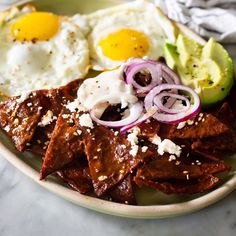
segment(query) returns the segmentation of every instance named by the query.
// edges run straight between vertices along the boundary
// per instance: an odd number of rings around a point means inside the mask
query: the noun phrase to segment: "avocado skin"
[[[208,107],[222,101],[229,93],[234,83],[234,65],[232,60],[227,51],[223,47],[212,38],[203,46],[183,35],[179,35],[176,44],[166,43],[164,49],[165,58],[168,66],[177,71],[181,79],[182,84],[186,85],[194,89],[199,95],[203,107]]]

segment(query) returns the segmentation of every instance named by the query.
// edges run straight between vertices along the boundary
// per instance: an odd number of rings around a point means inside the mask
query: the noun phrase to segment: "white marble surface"
[[[174,218],[157,220],[138,220],[128,219],[105,215],[88,210],[75,205],[55,195],[44,189],[25,176],[18,170],[9,164],[1,155],[0,149],[0,236],[63,236],[81,235],[90,236],[107,236],[123,236],[127,235],[132,236],[139,236],[143,235],[148,236],[155,236],[159,235],[164,236],[189,236],[202,236],[206,235],[211,236],[236,236],[236,190],[223,200],[214,205],[195,213],[188,215]],[[230,45],[229,50],[232,56],[236,57],[236,49]]]

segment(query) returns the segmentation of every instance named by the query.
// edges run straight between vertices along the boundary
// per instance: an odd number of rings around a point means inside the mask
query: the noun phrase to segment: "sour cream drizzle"
[[[103,72],[96,77],[85,80],[78,90],[77,95],[77,99],[72,104],[68,104],[66,107],[72,111],[76,108],[80,110],[81,107],[85,108],[88,112],[96,106],[100,105],[100,113],[102,113],[106,107],[110,104],[121,104],[121,108],[125,108],[129,105],[135,104],[138,100],[133,89],[132,85],[126,84],[123,79],[122,75],[123,71],[123,67],[115,70]]]

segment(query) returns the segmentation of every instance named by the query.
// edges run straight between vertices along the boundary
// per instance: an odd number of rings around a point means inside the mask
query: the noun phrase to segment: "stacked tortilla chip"
[[[122,135],[116,130],[94,124],[92,128],[81,126],[78,118],[84,113],[78,112],[71,112],[64,106],[76,98],[76,92],[81,83],[81,79],[58,89],[33,91],[23,102],[18,102],[20,97],[15,97],[0,103],[0,126],[13,141],[17,149],[22,152],[27,149],[43,157],[43,163],[40,175],[41,180],[51,174],[55,174],[66,182],[71,188],[84,194],[94,193],[98,197],[128,204],[136,204],[133,186],[148,186],[168,194],[192,194],[206,191],[214,187],[221,180],[215,174],[230,170],[230,166],[225,163],[222,154],[236,151],[236,134],[234,126],[235,115],[234,110],[227,101],[217,108],[199,114],[195,119],[187,121],[184,126],[160,124],[154,119],[139,125],[139,146],[135,157],[130,152],[131,144],[127,139],[127,135]],[[181,157],[172,157],[168,154],[160,155],[157,151],[157,147],[149,140],[157,135],[164,139],[170,139],[182,147]],[[112,120],[120,115],[111,107],[106,110],[103,119]],[[40,125],[43,118],[50,111],[52,118],[46,125]],[[144,146],[146,150],[142,151]]]

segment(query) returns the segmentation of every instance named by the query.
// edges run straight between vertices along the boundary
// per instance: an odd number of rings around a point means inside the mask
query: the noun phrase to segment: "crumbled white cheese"
[[[194,124],[194,120],[187,120],[187,124],[189,125],[193,125]]]
[[[141,131],[139,127],[136,126],[132,128],[131,131],[137,135],[140,135]]]
[[[159,145],[161,142],[161,138],[159,136],[155,135],[155,136],[149,139],[149,141],[152,141],[150,142],[156,145]]]
[[[81,126],[87,127],[93,129],[94,127],[92,120],[89,114],[84,114],[79,117],[79,122]]]
[[[146,152],[148,149],[148,147],[146,146],[144,146],[141,148],[142,152]]]
[[[132,144],[131,149],[129,153],[133,156],[136,156],[138,151],[138,147],[139,149],[138,145],[133,145]]]
[[[177,127],[177,129],[181,129],[185,127],[186,123],[186,121],[182,121],[184,122],[180,122]]]
[[[138,137],[137,137],[140,132],[140,129],[137,127],[134,128],[130,131],[132,131],[129,135],[128,133],[127,140],[132,144],[130,145],[134,145],[138,143]]]
[[[181,161],[177,161],[176,160],[175,165],[177,165],[177,166],[181,164]]]
[[[157,152],[159,153],[157,154],[163,155],[166,151],[166,153],[173,154],[179,157],[181,153],[181,147],[175,144],[175,143],[168,139],[164,139],[163,142],[160,137],[156,135],[154,137],[150,138],[149,137],[149,141],[158,146]]]
[[[81,130],[77,130],[78,135],[81,135],[82,133],[82,131]]]
[[[171,161],[176,160],[176,156],[174,155],[170,155],[169,158],[170,163]]]
[[[173,154],[177,156],[178,157],[180,156],[181,152],[181,147],[175,144],[175,143],[168,139],[164,139],[158,146],[158,152],[161,156],[162,155],[166,152],[170,154]]]
[[[41,120],[38,124],[38,126],[43,127],[44,127],[50,124],[55,120],[57,119],[54,115],[53,117],[53,112],[50,110],[48,110],[46,114],[43,116]]]
[[[13,122],[13,124],[18,125],[19,125],[19,119],[17,117]]]
[[[21,103],[28,99],[31,92],[27,91],[23,92],[22,92],[21,96],[17,99],[16,100],[17,103]]]
[[[73,112],[77,111],[75,110],[85,112],[88,110],[82,106],[78,99],[76,99],[72,102],[67,104],[66,107],[68,109],[72,112]]]
[[[108,177],[104,175],[102,175],[98,177],[99,182],[100,181],[103,181],[107,179]]]
[[[7,133],[8,132],[10,131],[10,128],[8,124],[4,129]]]
[[[139,148],[137,144],[138,144],[138,134],[140,134],[140,129],[138,127],[134,127],[131,131],[131,132],[132,133],[128,134],[127,139],[131,144],[131,149],[129,153],[133,156],[136,156],[138,151],[138,147]]]
[[[62,114],[62,118],[65,119],[69,118],[71,116],[68,114]]]

